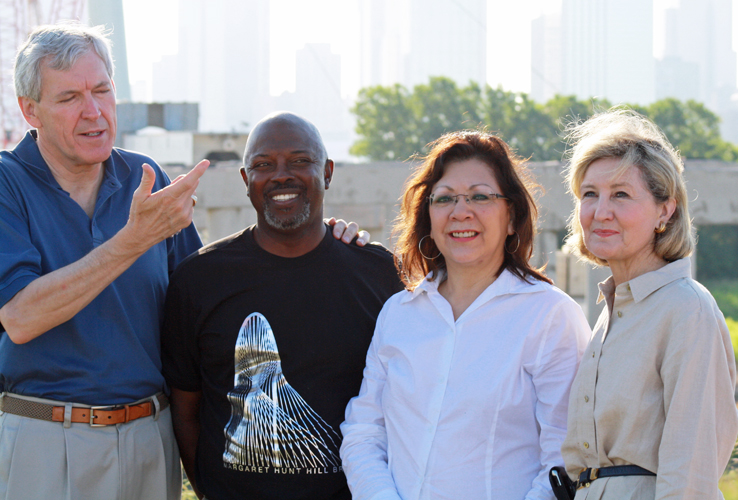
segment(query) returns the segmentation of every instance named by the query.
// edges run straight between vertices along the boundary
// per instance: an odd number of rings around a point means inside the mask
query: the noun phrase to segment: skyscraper
[[[562,68],[563,60],[562,47],[561,14],[559,12],[545,15],[532,21],[531,38],[531,97],[538,102],[546,102],[555,95],[562,93]]]
[[[676,97],[682,99],[692,99],[702,102],[714,111],[719,112],[729,101],[736,88],[736,55],[732,48],[732,0],[680,0],[679,7],[668,11],[666,17],[666,35],[664,57],[658,64],[657,83],[657,97]]]
[[[360,83],[362,87],[378,85],[390,85],[403,81],[403,69],[404,55],[408,50],[409,37],[406,31],[410,17],[409,10],[410,6],[408,0],[359,0],[360,14],[361,45],[360,62]]]
[[[447,76],[463,86],[473,80],[483,86],[486,81],[486,0],[361,0],[362,24],[362,67],[361,82],[362,86],[400,83],[410,88],[421,83],[427,83],[430,76]]]
[[[154,66],[153,99],[160,102],[187,101],[200,103],[200,130],[208,132],[247,131],[267,111],[269,96],[269,0],[212,0],[205,2],[198,0],[179,0],[179,50],[177,56],[168,56]]]
[[[405,72],[402,82],[409,86],[427,82],[430,76],[446,76],[454,80],[461,86],[473,81],[483,85],[486,81],[486,8],[487,0],[410,0],[410,37],[408,51],[405,56]]]
[[[653,45],[653,0],[562,0],[562,29],[563,69],[561,94],[575,94],[580,100],[592,97],[608,98],[612,103],[633,103],[644,104],[652,102],[655,96]]]

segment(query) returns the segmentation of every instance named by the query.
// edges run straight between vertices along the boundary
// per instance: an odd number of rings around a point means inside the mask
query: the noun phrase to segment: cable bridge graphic
[[[304,400],[289,384],[283,374],[275,337],[270,324],[261,313],[252,313],[243,321],[235,347],[235,366],[234,389],[227,394],[231,407],[231,417],[225,429],[226,446],[223,456],[224,463],[252,466],[307,468],[337,467],[341,464],[339,455],[340,437]]]

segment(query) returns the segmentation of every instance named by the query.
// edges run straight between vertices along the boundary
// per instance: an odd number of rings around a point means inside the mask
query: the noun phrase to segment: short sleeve
[[[12,297],[41,275],[41,256],[38,250],[33,244],[29,228],[28,215],[24,209],[17,193],[6,176],[0,174],[0,307],[4,306]]]

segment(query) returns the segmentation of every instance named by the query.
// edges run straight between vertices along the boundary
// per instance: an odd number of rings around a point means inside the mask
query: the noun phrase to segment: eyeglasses
[[[483,206],[492,203],[494,200],[499,199],[509,200],[509,198],[503,195],[495,193],[470,193],[455,194],[457,195],[445,194],[440,195],[432,194],[427,198],[432,208],[446,208],[456,204],[460,197],[464,197],[466,203],[475,206]]]

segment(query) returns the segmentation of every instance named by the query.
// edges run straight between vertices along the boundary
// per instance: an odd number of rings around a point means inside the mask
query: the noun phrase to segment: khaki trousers
[[[179,456],[172,427],[170,408],[166,408],[155,421],[153,417],[144,417],[128,423],[94,428],[84,423],[72,423],[68,429],[61,423],[28,418],[6,413],[0,414],[0,500],[179,500],[181,495],[181,474]],[[35,398],[25,398],[45,402],[49,401]]]

